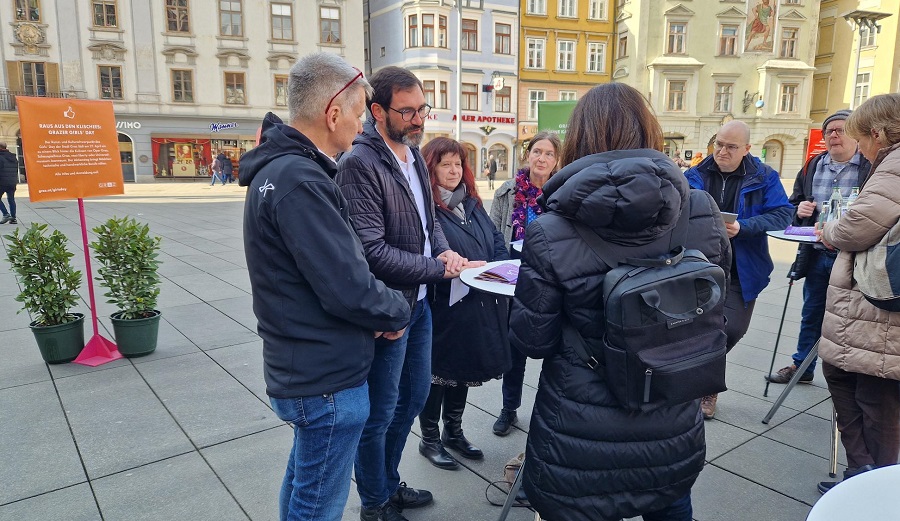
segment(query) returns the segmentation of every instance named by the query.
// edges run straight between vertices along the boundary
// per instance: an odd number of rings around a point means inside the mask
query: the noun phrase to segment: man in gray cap
[[[844,133],[845,120],[851,115],[851,110],[840,110],[826,118],[822,126],[826,151],[810,159],[796,177],[793,192],[789,200],[796,208],[792,225],[809,226],[814,225],[822,208],[822,202],[828,201],[834,187],[838,187],[844,200],[849,196],[853,187],[861,187],[869,173],[870,164],[858,150],[858,142]],[[787,383],[793,376],[820,336],[824,314],[827,288],[837,251],[828,250],[821,243],[800,245],[796,259],[790,270],[789,277],[795,280],[806,277],[803,289],[804,302],[801,313],[801,324],[796,353],[792,355],[793,363],[767,378],[772,383]],[[814,360],[800,378],[799,383],[808,383],[813,380],[815,364]]]

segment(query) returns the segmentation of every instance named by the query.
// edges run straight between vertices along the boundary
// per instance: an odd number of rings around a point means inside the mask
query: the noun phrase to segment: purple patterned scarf
[[[530,177],[528,168],[523,168],[517,172],[515,180],[515,191],[513,208],[511,216],[513,229],[513,240],[519,240],[524,239],[526,227],[528,223],[542,213],[542,209],[536,200],[542,193],[541,189],[532,184]]]

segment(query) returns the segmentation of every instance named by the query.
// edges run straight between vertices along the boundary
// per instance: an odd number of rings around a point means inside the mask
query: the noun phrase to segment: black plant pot
[[[43,359],[49,364],[58,364],[70,362],[78,356],[85,345],[83,323],[84,325],[84,315],[79,313],[72,313],[69,315],[77,317],[76,320],[63,324],[47,326],[40,326],[33,322],[29,325],[34,335]]]
[[[121,312],[115,313],[111,316],[115,339],[119,352],[126,357],[137,357],[147,355],[155,351],[157,344],[159,324],[161,313],[154,309],[150,317],[134,319],[120,319]]]

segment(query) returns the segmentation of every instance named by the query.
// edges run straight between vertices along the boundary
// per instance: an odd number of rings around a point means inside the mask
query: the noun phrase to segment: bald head
[[[721,127],[715,138],[715,146],[714,159],[718,167],[721,172],[733,172],[737,170],[745,156],[749,153],[750,147],[750,130],[745,122],[734,120],[727,123]]]
[[[7,150],[7,144],[4,142],[0,142],[0,150]]]

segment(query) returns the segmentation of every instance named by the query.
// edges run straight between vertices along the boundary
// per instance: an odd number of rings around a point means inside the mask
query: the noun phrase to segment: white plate
[[[481,291],[497,295],[512,297],[515,291],[515,285],[501,283],[481,280],[475,278],[484,272],[498,266],[506,263],[520,266],[520,260],[504,260],[487,263],[484,267],[466,269],[460,273],[460,279],[463,283],[472,288]]]

